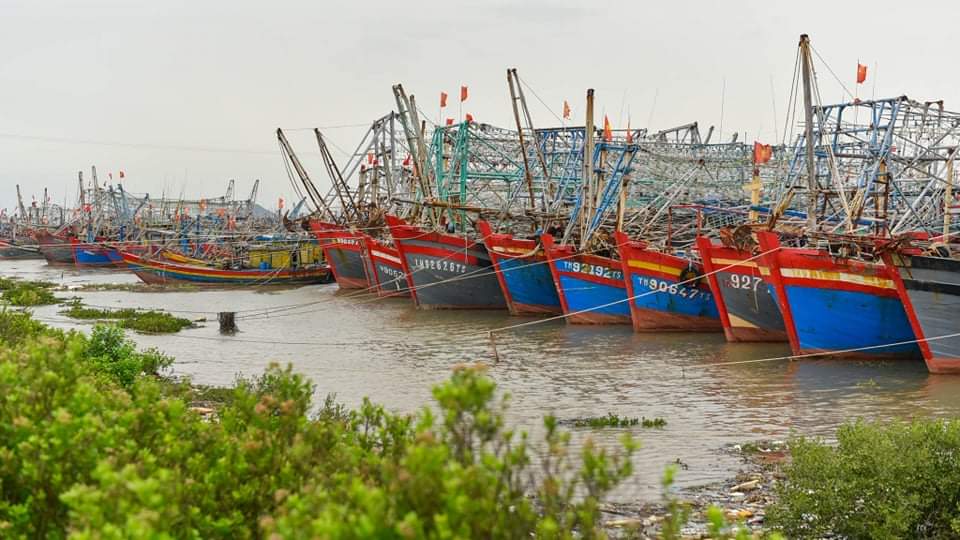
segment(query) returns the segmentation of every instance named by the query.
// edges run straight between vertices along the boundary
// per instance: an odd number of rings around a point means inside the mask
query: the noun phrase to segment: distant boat
[[[49,264],[61,265],[65,264],[74,265],[74,253],[69,238],[53,235],[49,231],[41,229],[35,232],[35,237],[40,251]]]
[[[173,262],[167,259],[151,259],[122,250],[120,254],[130,270],[146,283],[153,284],[188,283],[206,285],[254,285],[258,286],[303,285],[329,282],[330,273],[328,265],[314,264],[296,268],[288,267],[273,269],[225,269],[208,266]]]
[[[114,249],[102,244],[82,242],[73,237],[70,241],[74,262],[77,266],[92,267],[114,267],[115,263],[111,258],[109,252]]]
[[[23,245],[17,244],[8,240],[0,240],[0,260],[27,259],[32,259],[43,258],[43,255],[37,246]]]

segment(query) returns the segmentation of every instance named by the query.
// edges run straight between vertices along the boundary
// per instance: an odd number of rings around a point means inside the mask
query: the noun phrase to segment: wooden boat
[[[0,260],[9,260],[30,259],[43,258],[43,255],[37,246],[23,245],[18,244],[9,240],[4,240],[0,239]]]
[[[562,308],[547,258],[539,242],[535,240],[517,238],[512,235],[495,233],[488,222],[480,220],[478,224],[509,310],[514,315],[557,315],[562,313]]]
[[[690,259],[649,249],[645,242],[633,241],[623,232],[618,231],[615,235],[625,278],[633,326],[636,331],[684,331],[701,332],[720,331],[722,327],[714,299],[707,281],[701,277],[704,273],[702,265]]]
[[[362,233],[348,230],[341,226],[317,220],[310,220],[310,227],[319,241],[324,253],[325,259],[329,265],[338,286],[342,289],[367,289],[370,285],[367,269],[367,264],[364,260],[363,253],[364,238]]]
[[[71,238],[70,243],[73,254],[74,265],[86,267],[114,267],[115,264],[109,253],[114,249],[102,243],[94,243],[82,242],[76,238]]]
[[[713,295],[727,341],[734,342],[787,342],[788,338],[782,317],[774,294],[762,275],[770,272],[752,252],[718,244],[705,237],[697,237],[697,246]]]
[[[460,236],[429,231],[408,224],[398,217],[387,215],[386,219],[397,247],[413,298],[417,307],[425,309],[505,309],[506,303],[489,255],[483,243]]]
[[[597,255],[578,253],[574,246],[557,244],[552,235],[543,233],[541,239],[561,305],[567,322],[573,324],[632,324],[626,286],[620,261],[607,257]]]
[[[53,235],[49,231],[41,229],[35,232],[35,237],[40,251],[49,264],[61,265],[64,264],[74,264],[74,257],[73,250],[69,238],[61,236]]]
[[[895,270],[885,265],[838,257],[823,249],[781,247],[777,234],[765,231],[757,233],[761,251],[770,253],[763,256],[763,261],[770,271],[764,278],[774,289],[793,354],[829,353],[835,356],[866,359],[877,358],[920,358],[920,351],[895,283]]]
[[[960,261],[952,258],[927,256],[916,250],[884,255],[885,264],[896,270],[893,281],[895,283],[912,329],[918,341],[918,345],[930,373],[947,374],[960,374],[960,336],[944,337],[960,333]]]
[[[329,282],[330,274],[329,267],[323,263],[293,268],[289,267],[273,269],[228,269],[174,262],[164,259],[153,259],[125,251],[120,251],[121,256],[129,268],[143,281],[150,284],[189,283],[207,285],[253,285],[260,286],[303,285]]]

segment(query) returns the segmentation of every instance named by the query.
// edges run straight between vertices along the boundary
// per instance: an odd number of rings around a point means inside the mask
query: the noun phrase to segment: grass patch
[[[123,328],[148,333],[174,333],[193,325],[190,320],[173,316],[164,312],[153,310],[141,310],[130,308],[124,308],[116,310],[92,308],[82,305],[78,300],[70,303],[68,309],[61,311],[61,313],[71,318],[83,320],[114,320]]]
[[[0,297],[9,304],[14,306],[25,307],[55,304],[61,301],[53,295],[51,290],[56,284],[42,281],[27,281],[8,278],[0,278]]]
[[[661,428],[667,425],[666,420],[658,417],[649,419],[645,417],[637,418],[622,417],[609,412],[606,416],[577,418],[562,422],[575,427],[589,427],[593,428],[612,427],[618,428],[639,426],[645,428]]]

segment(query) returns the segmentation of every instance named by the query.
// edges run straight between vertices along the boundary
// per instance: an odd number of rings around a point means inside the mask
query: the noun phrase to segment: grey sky
[[[735,130],[766,142],[774,141],[772,77],[779,117],[775,121],[782,130],[798,35],[808,32],[816,49],[852,91],[858,57],[871,71],[860,97],[907,94],[918,99],[945,99],[947,108],[958,109],[958,75],[951,69],[960,4],[949,2],[682,2],[446,1],[286,2],[93,0],[66,2],[0,0],[0,206],[13,207],[15,183],[24,185],[27,197],[49,186],[55,201],[76,197],[76,171],[96,164],[101,174],[125,170],[125,186],[132,191],[192,196],[221,194],[229,178],[237,178],[239,194],[246,194],[255,178],[262,178],[260,203],[274,208],[278,195],[292,196],[273,133],[277,126],[287,128],[365,123],[392,107],[391,84],[401,81],[427,111],[435,110],[440,90],[450,92],[454,112],[460,83],[470,86],[470,98],[463,108],[479,120],[509,127],[512,123],[504,69],[513,66],[558,115],[564,98],[570,101],[576,123],[581,121],[585,88],[596,87],[599,118],[606,111],[616,127],[624,127],[629,110],[632,127],[663,128],[695,120],[705,127],[720,122],[721,89],[725,78],[724,138]],[[11,135],[171,146],[249,150],[245,152],[214,152],[41,141]],[[362,129],[339,129],[325,132],[339,147],[352,148]],[[821,67],[818,75],[827,102],[843,97],[832,75]],[[537,125],[554,125],[557,121],[533,96],[527,96]],[[305,132],[291,134],[292,142],[304,153],[316,150]],[[313,159],[307,160],[319,184],[327,181]]]

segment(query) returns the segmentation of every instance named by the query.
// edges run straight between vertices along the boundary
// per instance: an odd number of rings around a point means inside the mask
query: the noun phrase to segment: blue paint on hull
[[[803,351],[839,351],[915,340],[914,335],[902,304],[898,298],[884,297],[861,292],[845,291],[830,289],[789,285],[785,287],[795,326],[800,347]],[[915,343],[901,345],[880,347],[864,350],[863,355],[877,355],[920,356],[920,350]]]
[[[561,303],[547,261],[535,263],[523,258],[499,258],[498,266],[509,296],[512,302],[529,306],[541,307],[546,311],[560,311]]]
[[[113,262],[104,249],[96,248],[74,247],[74,255],[76,264],[96,266],[109,266],[113,265]]]
[[[608,306],[592,310],[590,314],[630,318],[630,310],[625,287],[615,287],[575,278],[567,275],[559,275],[560,285],[563,290],[569,312],[577,312],[590,309],[602,305]],[[619,302],[609,306],[613,302]]]
[[[711,293],[701,289],[677,284],[677,280],[672,280],[661,278],[652,278],[636,274],[630,274],[635,297],[633,301],[636,307],[676,315],[714,319],[719,323],[719,313]]]

